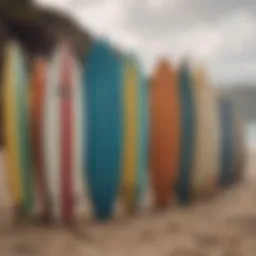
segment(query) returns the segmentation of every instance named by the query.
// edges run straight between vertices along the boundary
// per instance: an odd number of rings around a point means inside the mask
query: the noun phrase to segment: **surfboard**
[[[219,108],[220,112],[221,132],[221,160],[220,179],[220,183],[221,187],[225,187],[231,185],[233,180],[234,164],[234,136],[233,115],[230,101],[226,98],[222,96],[220,99],[220,104]]]
[[[141,70],[138,62],[134,56],[128,56],[125,58],[124,81],[123,95],[124,97],[124,126],[123,124],[124,132],[124,139],[123,144],[124,148],[123,163],[123,169],[122,173],[123,179],[123,198],[126,212],[133,213],[144,197],[146,183],[147,161],[147,130],[148,126],[147,119],[148,112],[147,105],[147,92],[146,85],[143,79]]]
[[[87,149],[84,142],[87,141],[87,110],[85,106],[86,100],[84,97],[85,90],[83,88],[85,85],[83,79],[84,75],[84,71],[80,62],[76,61],[75,66],[74,75],[73,79],[77,90],[74,90],[74,127],[74,142],[73,146],[74,170],[74,192],[75,196],[74,200],[74,217],[79,218],[83,216],[91,216],[91,205],[88,198],[88,187],[87,176],[87,172],[86,159],[83,157]]]
[[[140,81],[143,86],[139,87],[144,91],[141,95],[141,103],[144,107],[140,108],[141,118],[140,116],[139,121],[144,124],[140,126],[141,128],[141,134],[144,134],[141,138],[141,156],[143,152],[143,158],[139,157],[142,165],[144,160],[144,167],[146,171],[144,173],[141,177],[140,187],[139,194],[139,198],[137,210],[138,213],[146,213],[151,211],[155,208],[154,197],[154,192],[152,186],[150,171],[150,133],[151,129],[150,116],[150,98],[151,86],[152,82],[151,81],[151,77],[146,77],[142,72],[140,77]]]
[[[155,205],[159,208],[166,208],[174,197],[174,191],[178,170],[180,134],[180,118],[179,114],[180,108],[179,103],[177,79],[174,69],[170,65],[167,60],[163,59],[159,61],[159,63],[153,76],[151,81],[150,102],[150,169],[153,191],[154,189]]]
[[[7,172],[8,170],[6,169],[4,157],[4,150],[2,149],[0,153],[0,211],[3,212],[3,211],[12,209],[13,206],[11,200],[10,195],[10,191],[8,185]]]
[[[244,125],[238,113],[236,113],[235,118],[235,124],[234,122],[235,130],[235,168],[234,181],[236,182],[240,182],[243,180],[244,176],[246,157],[246,150],[244,134]]]
[[[239,157],[237,171],[237,178],[239,182],[245,181],[244,180],[246,176],[245,174],[246,174],[247,156],[248,155],[246,142],[245,139],[245,125],[242,119],[240,118],[238,118],[238,137]]]
[[[34,201],[33,192],[33,174],[31,166],[30,144],[29,135],[28,100],[27,98],[28,94],[27,67],[25,61],[24,55],[18,44],[14,42],[10,42],[6,45],[5,54],[5,64],[3,78],[3,92],[4,98],[3,102],[4,116],[4,137],[6,149],[6,164],[8,171],[8,179],[9,181],[12,200],[15,206],[20,208],[26,213],[31,213]]]
[[[149,110],[148,87],[148,83],[139,64],[137,68],[139,76],[139,102],[138,125],[139,129],[138,140],[138,148],[139,154],[138,161],[137,196],[137,209],[141,209],[146,208],[150,205],[147,199],[148,194],[149,180],[149,168],[148,164],[149,140]]]
[[[88,135],[86,160],[87,158],[87,169],[88,187],[92,204],[97,218],[103,220],[112,216],[118,192],[121,185],[122,157],[122,153],[123,107],[122,103],[123,93],[123,60],[118,56],[107,42],[103,41],[99,41],[94,43],[85,61],[85,77],[87,97]]]
[[[46,182],[44,161],[43,150],[43,114],[45,98],[45,94],[47,74],[47,61],[42,57],[37,57],[33,62],[32,66],[32,70],[30,78],[30,84],[31,96],[30,100],[31,104],[31,125],[30,129],[31,133],[31,140],[33,149],[32,152],[33,162],[33,166],[35,173],[35,182],[38,192],[38,200],[41,207],[42,215],[43,218],[49,218],[49,196],[47,193],[47,186]]]
[[[124,137],[123,146],[124,146],[123,153],[123,159],[122,182],[122,193],[124,202],[125,212],[131,213],[135,211],[136,191],[138,166],[139,146],[138,148],[139,133],[139,127],[138,123],[139,109],[139,79],[136,65],[135,61],[132,56],[127,56],[124,61],[125,62],[124,77],[123,97],[124,107],[123,105],[124,113],[123,133]]]
[[[180,163],[178,175],[178,179],[176,188],[177,194],[178,199],[182,204],[189,203],[191,196],[191,181],[193,165],[193,152],[195,136],[195,120],[196,116],[194,102],[194,98],[192,84],[192,76],[189,68],[188,63],[183,63],[180,68],[178,76],[179,85],[178,85],[181,108],[180,112],[181,118],[181,132],[180,155]]]
[[[195,130],[194,159],[194,163],[192,179],[192,194],[193,198],[208,198],[216,193],[218,181],[218,176],[220,164],[219,157],[219,153],[220,130],[218,117],[218,109],[214,92],[207,80],[203,69],[201,67],[195,70],[193,86],[196,116]]]
[[[81,116],[78,111],[78,106],[81,106],[81,102],[82,98],[79,96],[81,88],[81,80],[78,79],[78,73],[79,65],[72,52],[71,48],[63,44],[56,48],[49,65],[48,74],[46,85],[43,123],[44,161],[47,186],[49,193],[51,213],[52,219],[57,223],[70,223],[74,218],[75,204],[80,195],[76,195],[81,188],[82,181],[82,139],[81,134],[83,121]],[[81,183],[76,183],[79,179]]]

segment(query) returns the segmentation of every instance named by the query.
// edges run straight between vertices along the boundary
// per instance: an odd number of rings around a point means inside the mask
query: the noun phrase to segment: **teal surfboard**
[[[188,203],[191,198],[191,183],[193,159],[194,137],[194,126],[195,114],[193,101],[192,76],[190,72],[187,62],[180,67],[178,76],[179,82],[180,105],[181,109],[181,145],[180,162],[180,166],[178,176],[177,187],[177,194],[178,198],[181,203]]]
[[[85,117],[88,131],[87,139],[85,143],[87,147],[86,154],[88,188],[96,217],[100,219],[105,219],[111,216],[113,211],[120,183],[121,169],[122,122],[122,70],[123,65],[122,61],[107,42],[99,41],[93,45],[85,61],[85,66],[84,89],[86,89],[84,102],[86,106],[87,113]]]
[[[149,119],[148,108],[148,86],[147,81],[139,64],[137,68],[138,70],[139,81],[138,88],[138,101],[139,105],[138,112],[139,110],[138,117],[138,125],[139,129],[138,130],[138,152],[139,156],[138,161],[138,176],[137,180],[138,184],[138,204],[141,205],[145,199],[147,191],[148,183],[148,177],[149,173],[148,168],[148,134],[149,124],[148,117]]]

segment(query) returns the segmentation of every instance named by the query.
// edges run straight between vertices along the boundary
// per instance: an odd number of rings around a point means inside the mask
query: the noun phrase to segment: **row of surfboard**
[[[183,203],[188,203],[194,198],[206,195],[214,195],[220,187],[224,187],[242,178],[244,159],[244,148],[242,127],[232,110],[230,102],[216,95],[201,70],[192,75],[191,71],[186,63],[175,69],[164,59],[160,60],[158,65],[151,77],[147,81],[135,56],[121,56],[106,42],[100,41],[93,44],[83,63],[80,63],[72,52],[72,48],[64,44],[57,47],[50,58],[39,57],[34,59],[33,64],[29,67],[22,49],[17,42],[9,42],[5,48],[3,95],[5,151],[8,186],[13,205],[29,215],[35,212],[56,222],[71,222],[78,212],[92,212],[98,219],[108,219],[121,209],[126,213],[132,213],[148,207],[165,208],[176,198]]]

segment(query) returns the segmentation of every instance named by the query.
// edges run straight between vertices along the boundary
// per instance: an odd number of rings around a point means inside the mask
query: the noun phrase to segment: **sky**
[[[233,86],[237,84],[246,83],[256,84],[256,0],[34,0],[39,4],[59,9],[70,14],[84,27],[88,29],[95,37],[108,37],[112,43],[127,53],[135,53],[147,72],[151,72],[158,59],[163,56],[167,56],[175,66],[185,57],[189,57],[193,66],[204,65],[213,84],[217,86]]]

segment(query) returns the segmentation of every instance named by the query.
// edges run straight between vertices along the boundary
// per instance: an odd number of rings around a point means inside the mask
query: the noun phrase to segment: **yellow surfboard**
[[[15,57],[17,46],[13,43],[11,43],[6,46],[5,51],[4,69],[3,78],[3,109],[4,131],[4,138],[6,158],[6,163],[11,196],[12,200],[15,205],[20,205],[22,202],[21,173],[20,166],[21,166],[20,162],[21,160],[19,154],[19,146],[17,128],[17,119],[18,119],[16,95],[17,91],[15,88]]]
[[[6,45],[5,55],[6,54],[3,84],[3,95],[4,99],[3,103],[4,115],[4,137],[6,148],[6,158],[7,170],[11,193],[14,205],[20,208],[25,213],[29,213],[33,210],[34,198],[33,173],[31,166],[29,132],[28,115],[27,72],[24,54],[18,44],[11,42]]]
[[[124,207],[126,212],[132,212],[135,206],[136,186],[136,175],[138,163],[137,162],[137,151],[138,147],[137,144],[138,126],[137,122],[138,108],[137,94],[138,96],[138,79],[137,75],[136,66],[132,58],[128,57],[125,61],[124,82],[123,98],[124,100],[124,121],[123,125],[124,129],[123,154],[123,161],[122,192],[124,203]]]

